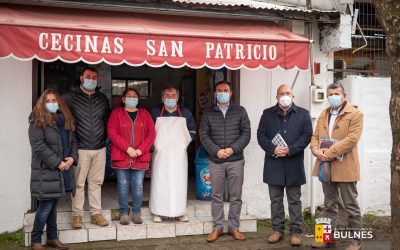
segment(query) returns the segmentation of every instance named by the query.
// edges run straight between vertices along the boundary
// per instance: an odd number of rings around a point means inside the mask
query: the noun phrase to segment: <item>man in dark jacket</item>
[[[260,121],[257,133],[258,143],[265,152],[264,175],[264,182],[268,184],[271,203],[271,212],[273,232],[268,238],[268,243],[276,243],[283,239],[284,231],[284,223],[285,217],[283,199],[285,186],[289,208],[291,240],[291,245],[296,246],[301,245],[302,224],[301,185],[306,183],[304,167],[304,150],[310,142],[312,134],[312,124],[308,111],[294,104],[292,89],[287,85],[283,84],[278,88],[276,96],[278,103],[274,106],[265,110],[264,111]]]
[[[75,171],[76,193],[72,200],[73,220],[72,227],[78,229],[82,227],[83,208],[85,197],[84,190],[86,179],[88,183],[88,192],[89,206],[91,217],[91,223],[103,226],[107,226],[108,222],[101,213],[101,188],[104,179],[106,156],[106,126],[109,113],[109,107],[107,97],[99,91],[97,87],[98,73],[96,69],[89,67],[83,70],[80,77],[81,85],[76,89],[72,89],[68,94],[64,95],[64,99],[70,108],[72,113],[76,120],[76,134],[78,145],[78,152],[79,156],[78,165]]]
[[[214,225],[214,229],[208,236],[207,241],[212,242],[218,239],[223,234],[224,220],[225,222],[224,212],[223,197],[226,181],[228,182],[228,186],[230,197],[230,203],[228,225],[228,232],[237,240],[246,240],[245,236],[238,231],[241,208],[242,202],[241,198],[243,181],[244,167],[245,162],[243,152],[244,148],[248,145],[251,135],[251,131],[250,122],[245,108],[241,106],[235,106],[230,100],[232,95],[230,83],[226,81],[221,81],[216,84],[216,92],[217,104],[212,108],[205,111],[202,117],[199,133],[201,142],[208,153],[209,160],[210,176],[212,184],[212,214]]]

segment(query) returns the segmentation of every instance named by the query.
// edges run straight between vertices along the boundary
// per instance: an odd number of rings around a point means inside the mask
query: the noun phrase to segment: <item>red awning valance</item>
[[[139,66],[145,64],[155,67],[166,65],[177,68],[185,65],[194,68],[200,68],[206,66],[210,68],[219,68],[224,67],[235,69],[243,67],[252,69],[259,68],[272,69],[278,67],[286,69],[296,68],[304,70],[308,68],[309,41],[288,31],[273,22],[179,16],[162,15],[135,13],[52,8],[5,4],[0,4],[0,58],[13,57],[22,60],[29,60],[34,58],[47,62],[59,59],[65,62],[73,63],[79,61],[83,61],[90,64],[105,62],[112,65],[118,65],[125,63],[134,66]]]

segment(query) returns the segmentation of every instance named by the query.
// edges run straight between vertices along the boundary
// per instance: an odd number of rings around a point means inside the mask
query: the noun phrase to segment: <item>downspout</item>
[[[315,200],[314,185],[315,187],[314,179],[311,174],[312,173],[313,165],[313,161],[314,159],[312,153],[310,153],[310,162],[309,166],[310,180],[310,211],[311,215],[315,215]],[[313,68],[314,58],[313,45],[314,44],[310,43],[310,64],[309,62],[310,67],[311,81],[311,86],[315,85],[314,72],[314,66]],[[314,41],[313,34],[313,26],[311,22],[309,22],[308,25],[308,33],[309,39],[310,41]],[[311,9],[312,5],[311,0],[306,0],[306,5],[307,9]],[[312,101],[310,97],[310,113],[311,113],[312,105]],[[310,92],[310,96],[312,95],[311,90]]]

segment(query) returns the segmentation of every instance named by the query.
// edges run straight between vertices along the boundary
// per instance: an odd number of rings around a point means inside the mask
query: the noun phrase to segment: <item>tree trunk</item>
[[[400,184],[399,180],[400,170],[400,4],[398,0],[388,0],[384,1],[380,0],[371,0],[375,8],[378,20],[383,28],[386,35],[386,49],[391,65],[391,93],[390,106],[389,108],[393,141],[390,168],[391,166],[391,218],[392,240],[391,249],[400,250]]]

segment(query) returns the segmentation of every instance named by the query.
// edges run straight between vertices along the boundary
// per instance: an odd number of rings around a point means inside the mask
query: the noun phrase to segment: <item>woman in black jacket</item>
[[[41,95],[36,104],[30,117],[29,136],[32,151],[31,176],[31,196],[38,200],[39,204],[36,213],[31,239],[31,248],[37,250],[41,250],[45,248],[41,245],[41,238],[45,224],[47,224],[47,240],[46,245],[60,249],[69,249],[57,239],[57,203],[59,198],[65,196],[66,192],[72,192],[74,195],[74,186],[73,169],[69,168],[78,161],[77,145],[74,130],[75,130],[74,119],[68,107],[60,96],[56,91],[48,89]]]

